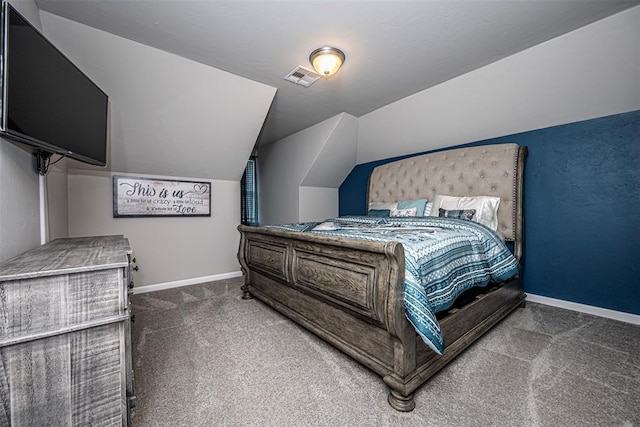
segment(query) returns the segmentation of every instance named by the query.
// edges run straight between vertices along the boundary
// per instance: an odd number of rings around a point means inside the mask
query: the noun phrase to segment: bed
[[[407,285],[413,275],[411,254],[414,250],[402,241],[352,238],[341,230],[331,233],[319,232],[314,228],[339,223],[339,219],[314,224],[309,232],[292,231],[296,225],[277,227],[238,226],[241,235],[238,257],[245,278],[243,299],[256,298],[264,302],[380,375],[389,389],[388,402],[397,411],[411,411],[415,408],[414,391],[517,307],[525,303],[522,280],[523,242],[523,172],[527,149],[514,144],[498,144],[454,149],[407,158],[375,167],[369,179],[367,202],[370,216],[360,219],[375,223],[384,230],[400,221],[431,228],[434,221],[447,221],[466,229],[469,222],[459,219],[421,218],[377,219],[373,216],[375,204],[427,198],[441,214],[470,212],[466,210],[437,209],[444,199],[461,200],[500,199],[492,227],[497,231],[493,240],[504,239],[520,268],[508,278],[466,290],[434,315],[442,342],[440,350],[425,338],[406,309],[405,295],[413,292]]]

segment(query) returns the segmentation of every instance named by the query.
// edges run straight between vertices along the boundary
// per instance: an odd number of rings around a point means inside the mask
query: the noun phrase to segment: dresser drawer
[[[0,348],[0,356],[3,362],[0,366],[0,384],[5,383],[2,398],[11,403],[9,413],[0,410],[0,425],[25,426],[31,425],[72,426],[119,426],[126,425],[123,390],[125,385],[124,358],[124,341],[123,322],[60,335]]]
[[[112,269],[2,282],[0,282],[0,310],[3,314],[0,318],[0,339],[15,338],[63,328],[106,317],[115,316],[124,312],[124,302],[125,288],[122,268]]]

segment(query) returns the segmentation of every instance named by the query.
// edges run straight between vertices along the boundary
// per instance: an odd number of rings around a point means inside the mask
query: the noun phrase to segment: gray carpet
[[[625,323],[532,303],[516,311],[416,392],[416,409],[410,413],[395,412],[387,403],[387,390],[381,378],[257,300],[241,301],[240,278],[132,296],[136,320],[133,327],[133,353],[138,404],[134,418],[135,426],[440,426],[640,426],[640,326]]]

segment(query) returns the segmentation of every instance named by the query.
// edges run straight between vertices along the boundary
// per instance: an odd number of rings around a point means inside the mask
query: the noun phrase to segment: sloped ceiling
[[[344,113],[336,117],[337,121],[331,132],[326,139],[315,159],[301,182],[301,186],[333,188],[338,188],[351,171],[357,160],[357,118]]]
[[[108,169],[114,172],[181,177],[191,177],[239,181],[255,143],[275,93],[275,88],[190,60],[47,13],[40,13],[46,35],[109,95],[110,109],[110,148]],[[76,169],[95,169],[95,167],[73,161],[69,166]]]
[[[35,0],[42,10],[274,87],[278,90],[260,137],[260,144],[267,144],[343,112],[359,117],[380,107],[468,72],[638,4],[638,1],[588,0],[530,1],[198,1],[187,0],[163,1],[133,0],[129,1]],[[313,49],[327,44],[342,48],[347,57],[343,70],[329,80],[322,79],[307,89],[286,81],[282,78],[297,65],[309,66],[307,57]]]

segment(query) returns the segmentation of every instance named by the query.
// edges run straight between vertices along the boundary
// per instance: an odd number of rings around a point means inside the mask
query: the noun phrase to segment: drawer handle
[[[134,271],[138,271],[139,269],[139,267],[138,266],[134,266],[133,269]]]

